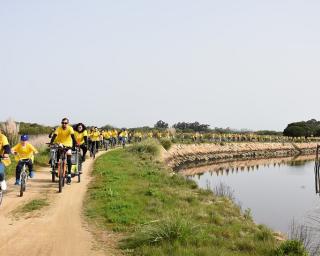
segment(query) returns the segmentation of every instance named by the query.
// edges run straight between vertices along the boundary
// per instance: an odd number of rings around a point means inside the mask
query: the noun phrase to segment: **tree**
[[[154,126],[154,128],[163,129],[167,129],[169,127],[168,123],[165,122],[161,120],[159,120]]]
[[[319,135],[320,129],[320,122],[314,119],[310,119],[312,120],[306,121],[296,122],[288,124],[286,128],[284,129],[283,134],[284,135],[286,136],[299,137],[303,136],[308,137],[312,135],[317,136]]]

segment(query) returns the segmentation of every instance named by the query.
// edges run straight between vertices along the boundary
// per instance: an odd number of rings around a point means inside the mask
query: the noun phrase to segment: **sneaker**
[[[16,183],[15,181],[14,185],[20,185],[21,183],[20,179],[16,179]]]
[[[30,171],[32,172],[29,172],[29,176],[30,178],[34,178],[34,174],[35,176],[34,171]]]
[[[71,175],[69,173],[67,176],[67,184],[71,184]]]
[[[7,188],[6,181],[4,180],[0,182],[0,186],[2,191],[5,191]]]

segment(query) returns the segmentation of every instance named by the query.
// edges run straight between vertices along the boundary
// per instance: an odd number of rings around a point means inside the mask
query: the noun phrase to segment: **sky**
[[[0,121],[11,117],[17,120],[52,125],[59,124],[62,117],[68,116],[72,123],[80,122],[99,126],[110,124],[121,127],[151,126],[161,119],[171,124],[181,121],[196,121],[209,124],[213,127],[226,127],[255,130],[265,129],[282,131],[290,122],[320,118],[319,111],[320,85],[320,14],[320,1],[272,0],[265,1],[171,0],[152,1],[148,0],[120,0],[116,1],[102,0],[60,0],[50,1],[0,0],[0,92],[1,98]]]

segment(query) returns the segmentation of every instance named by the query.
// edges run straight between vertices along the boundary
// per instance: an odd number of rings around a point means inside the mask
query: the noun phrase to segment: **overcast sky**
[[[139,1],[78,0],[32,1],[0,0],[0,79],[1,97],[0,120],[12,117],[20,121],[27,121],[53,125],[59,123],[62,117],[67,116],[72,121],[99,125],[110,124],[129,127],[154,124],[159,118],[171,124],[178,121],[197,121],[209,124],[213,127],[222,127],[283,130],[288,122],[314,118],[319,119],[320,86],[320,1],[280,1],[249,1],[179,0]]]

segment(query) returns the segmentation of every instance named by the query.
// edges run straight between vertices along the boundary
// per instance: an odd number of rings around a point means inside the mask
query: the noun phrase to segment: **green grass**
[[[34,199],[27,203],[17,210],[17,212],[25,214],[25,213],[29,213],[40,210],[41,209],[44,207],[49,205],[47,199]]]
[[[125,237],[118,246],[129,255],[240,255],[273,255],[278,245],[273,236],[271,231],[262,225],[258,226],[245,214],[228,198],[214,196],[211,191],[198,189],[194,182],[186,179],[179,175],[171,175],[169,171],[162,163],[135,151],[122,149],[112,151],[98,158],[93,169],[94,181],[90,184],[85,206],[86,216],[100,228],[122,233]]]

